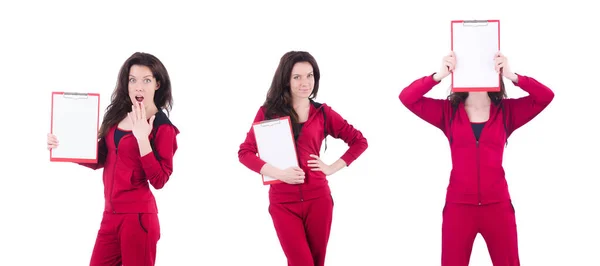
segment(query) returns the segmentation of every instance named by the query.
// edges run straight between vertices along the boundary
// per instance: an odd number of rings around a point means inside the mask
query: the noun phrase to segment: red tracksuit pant
[[[101,224],[91,258],[90,266],[152,266],[155,264],[156,251],[156,246],[160,236],[160,227],[157,214],[146,213],[134,214],[114,214],[104,212]]]
[[[325,262],[326,251],[332,222],[333,202],[331,195],[330,195],[307,201],[288,203],[271,203],[269,207],[269,212],[272,218],[276,232],[283,250],[287,258],[288,266],[323,266]]]
[[[480,233],[485,241],[493,264],[495,266],[520,266],[518,250],[517,230],[514,207],[510,201],[480,206],[450,203],[445,204],[443,214],[442,237],[442,247],[441,266],[468,266],[473,245],[476,235]]]

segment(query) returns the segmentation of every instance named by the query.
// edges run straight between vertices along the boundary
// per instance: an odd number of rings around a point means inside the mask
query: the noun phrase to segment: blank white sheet
[[[295,148],[295,144],[290,125],[289,117],[261,122],[253,125],[254,134],[256,139],[259,157],[266,162],[280,169],[285,169],[291,167],[298,167],[297,155]],[[263,176],[263,181],[264,183],[278,180],[268,176]]]
[[[487,22],[471,22],[467,23],[457,22],[452,23],[452,48],[456,57],[456,66],[453,75],[453,89],[457,88],[464,89],[474,89],[499,88],[499,74],[495,71],[494,64],[494,56],[499,50],[499,22],[491,21]]]
[[[99,94],[75,93],[58,93],[54,92],[52,98],[51,133],[57,137],[59,144],[57,148],[51,150],[51,161],[76,162],[97,162],[97,141],[99,117]]]

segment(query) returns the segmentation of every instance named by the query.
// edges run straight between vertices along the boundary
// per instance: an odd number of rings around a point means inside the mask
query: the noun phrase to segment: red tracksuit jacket
[[[528,96],[516,99],[504,99],[499,103],[490,105],[490,117],[484,126],[479,141],[476,141],[468,116],[464,108],[464,103],[460,103],[451,125],[449,120],[452,110],[451,103],[446,99],[434,99],[423,96],[438,84],[431,75],[418,79],[402,90],[399,96],[400,101],[411,111],[422,119],[442,130],[450,142],[452,162],[452,168],[446,198],[448,202],[480,205],[509,200],[510,197],[502,163],[506,140],[511,133],[531,120],[547,107],[554,98],[554,94],[549,88],[530,77],[518,75],[518,81],[514,84],[530,94]],[[504,105],[504,113],[500,108],[499,104]],[[505,113],[506,130],[503,119]]]
[[[153,140],[153,151],[141,158],[136,138],[130,133],[122,137],[117,147],[115,146],[114,135],[117,125],[113,126],[104,138],[99,139],[98,156],[98,164],[79,163],[82,165],[94,169],[104,168],[103,176],[105,205],[105,211],[112,213],[158,213],[157,206],[149,185],[150,183],[156,189],[161,189],[167,182],[173,170],[173,157],[177,149],[176,136],[179,132],[164,113],[160,111],[156,114],[153,126],[153,133],[148,136]]]
[[[304,125],[296,142],[296,148],[299,166],[305,173],[305,179],[303,184],[293,185],[285,183],[275,184],[271,184],[269,192],[269,197],[270,201],[276,203],[302,201],[316,198],[331,194],[327,179],[324,173],[320,171],[312,171],[307,165],[307,161],[314,159],[308,155],[313,154],[319,156],[322,142],[325,138],[325,131],[334,138],[341,139],[350,146],[341,157],[346,163],[348,167],[367,149],[368,145],[367,141],[360,131],[356,129],[330,107],[328,105],[311,101],[311,105],[308,118]],[[240,146],[238,154],[240,162],[254,172],[259,173],[265,162],[257,156],[257,149],[253,130],[251,127],[245,140]],[[257,122],[265,120],[264,107],[260,107],[253,122]]]

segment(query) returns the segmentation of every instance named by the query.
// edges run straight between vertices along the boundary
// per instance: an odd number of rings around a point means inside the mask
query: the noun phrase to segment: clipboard
[[[288,116],[261,121],[252,124],[259,157],[264,161],[282,170],[291,167],[299,167],[295,141],[293,135],[290,117]],[[263,185],[278,184],[283,182],[272,177],[262,175]]]
[[[492,92],[500,91],[501,75],[496,72],[494,66],[494,56],[500,49],[500,20],[453,20],[451,23],[451,50],[455,53],[456,59],[456,65],[451,78],[453,92],[485,91]]]
[[[51,119],[50,132],[59,138],[59,147],[50,150],[50,162],[97,163],[99,122],[100,110],[100,97],[99,93],[59,92],[52,92]]]

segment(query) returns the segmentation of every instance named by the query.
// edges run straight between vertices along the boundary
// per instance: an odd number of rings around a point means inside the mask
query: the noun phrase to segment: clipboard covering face
[[[452,91],[457,92],[480,91],[500,91],[500,84],[501,78],[500,74],[495,71],[494,60],[494,56],[500,49],[500,24],[499,20],[457,20],[451,22],[451,49],[454,53],[456,57],[456,65],[452,75]]]
[[[98,132],[99,128],[100,98],[99,94],[95,93],[52,92],[51,117],[51,127],[50,132],[59,139],[60,144],[57,148],[50,150],[50,161],[57,162],[96,163],[97,161]]]

